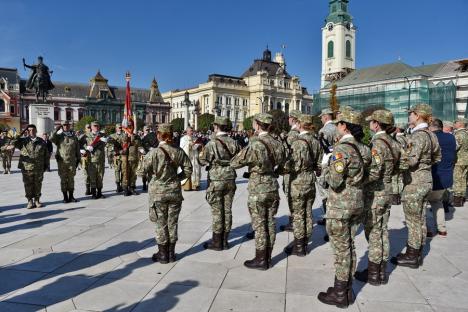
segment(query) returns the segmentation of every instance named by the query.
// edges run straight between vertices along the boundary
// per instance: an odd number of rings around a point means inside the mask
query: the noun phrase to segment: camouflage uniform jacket
[[[323,140],[325,145],[329,146],[331,151],[332,150],[338,138],[337,130],[336,125],[330,122],[326,124],[319,130],[318,134],[319,140]]]
[[[394,139],[400,144],[402,148],[406,149],[408,144],[408,138],[406,134],[404,133],[396,133],[398,134],[394,135]]]
[[[299,132],[297,128],[295,127],[288,132],[286,139],[286,142],[288,146],[288,148],[291,148],[292,145],[295,140],[299,135]]]
[[[249,194],[259,194],[277,191],[279,187],[276,174],[275,173],[275,167],[282,168],[286,159],[285,150],[283,144],[268,133],[264,132],[256,136],[251,138],[249,145],[240,151],[231,161],[231,166],[236,169],[248,166],[250,174],[248,188]],[[271,158],[265,145],[266,144],[268,146],[271,153]],[[273,157],[272,161],[269,160]]]
[[[359,151],[358,143],[353,136],[345,134],[335,146],[329,164],[329,170],[327,170],[325,178],[329,186],[329,192],[326,217],[334,219],[347,219],[351,216],[361,213],[363,208],[363,192],[364,170],[363,162],[352,146],[348,145],[350,143],[355,145]]]
[[[431,168],[434,163],[441,161],[441,150],[436,136],[425,127],[413,131],[413,133],[409,136],[407,149],[409,168],[409,177],[411,180],[410,184],[421,183],[432,183],[432,177]]]
[[[321,149],[318,141],[311,132],[303,132],[296,138],[291,147],[291,156],[287,161],[285,166],[287,171],[291,174],[292,184],[297,184],[313,186],[315,182],[315,176],[314,171],[318,170],[318,163],[321,156]]]
[[[183,200],[180,181],[186,177],[190,177],[192,173],[192,166],[189,158],[181,148],[172,146],[163,142],[161,142],[158,147],[150,151],[144,158],[144,172],[152,175],[153,177],[149,185],[149,192],[150,196],[149,200],[150,208],[156,202],[179,202]],[[179,167],[183,168],[181,174],[177,174],[178,169]],[[166,155],[164,151],[168,154]]]
[[[230,165],[230,161],[240,150],[238,143],[233,139],[223,133],[212,138],[206,145],[201,152],[199,158],[201,165],[209,165],[209,176],[211,181],[235,180],[236,176],[236,172]],[[222,145],[219,141],[223,142],[226,148]],[[229,149],[229,152],[225,149]]]
[[[55,131],[50,138],[50,141],[54,143],[57,147],[56,153],[56,157],[57,161],[61,161],[65,163],[70,164],[76,165],[80,160],[81,156],[80,155],[80,148],[79,144],[78,139],[75,135],[71,133],[67,134],[63,132],[59,134]]]
[[[456,129],[454,135],[455,135],[457,150],[456,165],[468,165],[468,130],[463,128],[464,129]]]
[[[0,155],[2,155],[7,152],[6,149],[7,146],[10,145],[11,139],[7,136],[3,136],[5,137],[0,137]]]
[[[156,148],[158,145],[158,140],[155,133],[153,132],[151,132],[141,138],[141,144],[146,153],[147,153],[151,150],[150,149]]]
[[[128,156],[128,161],[139,161],[139,149],[141,145],[141,139],[138,135],[134,134],[130,136],[122,131],[122,134],[111,137],[109,143],[114,144],[114,150],[116,154]]]
[[[105,147],[106,143],[102,141],[98,141],[93,147],[93,152],[86,154],[92,156],[87,158],[93,163],[99,163],[104,164],[105,162]],[[97,133],[95,134],[91,132],[89,132],[80,138],[79,142],[82,147],[86,149],[86,147],[92,145],[93,142],[98,135],[102,138],[103,137],[105,137],[103,133]]]
[[[19,137],[11,141],[11,144],[20,150],[20,155],[19,159],[18,168],[22,170],[33,170],[39,172],[44,171],[49,165],[49,159],[47,147],[43,139],[38,137],[34,141],[29,137]]]
[[[393,152],[398,153],[400,152],[398,150],[394,151],[394,147],[392,144],[393,139],[384,131],[382,131],[375,134],[372,139],[372,147],[371,151],[372,157],[372,161],[367,179],[368,185],[366,185],[366,190],[388,193],[391,191],[392,184],[392,177],[398,156],[393,154]]]

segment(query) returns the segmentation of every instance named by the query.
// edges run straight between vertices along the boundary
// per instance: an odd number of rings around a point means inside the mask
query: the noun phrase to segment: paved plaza
[[[315,226],[309,255],[304,258],[286,256],[282,249],[292,240],[292,233],[278,232],[273,258],[274,267],[266,272],[246,269],[242,263],[254,255],[254,240],[245,240],[244,236],[250,229],[250,218],[246,207],[247,193],[247,179],[237,179],[237,190],[233,208],[234,223],[229,250],[220,252],[203,250],[202,244],[211,237],[211,216],[204,192],[186,192],[179,223],[178,262],[164,265],[151,263],[151,255],[155,252],[154,225],[148,220],[147,193],[126,197],[114,193],[113,171],[106,170],[104,185],[105,199],[93,200],[85,196],[82,171],[78,171],[76,182],[78,203],[63,204],[55,160],[51,172],[45,173],[42,198],[46,206],[40,209],[26,210],[21,174],[16,169],[13,175],[0,175],[0,312],[45,311],[49,312],[64,311],[152,311],[256,311],[343,311],[321,304],[317,299],[317,294],[331,286],[334,278],[331,246],[323,241],[324,227]],[[424,266],[417,270],[391,266],[389,285],[376,287],[354,282],[354,290],[357,295],[357,303],[349,307],[348,311],[468,311],[468,207],[463,207],[448,216],[448,238],[435,237],[427,242]],[[390,223],[391,254],[396,255],[404,248],[407,236],[401,207],[393,206]],[[366,243],[362,229],[356,239],[359,269],[367,266]],[[276,226],[287,223],[287,208],[283,194]],[[313,215],[320,216],[319,200],[315,202]]]

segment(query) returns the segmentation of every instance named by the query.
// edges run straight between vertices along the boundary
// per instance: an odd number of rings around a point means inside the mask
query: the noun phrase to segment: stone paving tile
[[[33,305],[16,303],[4,302],[0,302],[0,311],[5,312],[46,312],[46,311],[45,307],[37,305]]]
[[[7,266],[30,256],[33,254],[33,250],[29,249],[28,250],[24,249],[19,249],[10,247],[6,247],[1,249],[0,256],[0,267]]]
[[[201,262],[197,262],[187,258],[180,261],[164,276],[161,282],[167,284],[182,284],[188,286],[198,285],[203,287],[212,288],[219,288],[225,277],[228,271],[223,265]],[[191,268],[188,271],[187,268]],[[183,283],[179,281],[185,281]]]
[[[426,304],[417,304],[396,302],[380,301],[367,301],[363,302],[359,302],[359,310],[362,312],[375,312],[373,311],[386,312],[400,311],[411,312],[431,312],[433,311],[430,305]]]
[[[106,274],[113,271],[113,269],[120,265],[122,261],[119,257],[115,257],[110,255],[106,255],[94,254],[84,254],[78,257],[74,260],[63,266],[54,271],[54,273],[59,274],[71,274],[78,275],[95,276],[99,275]]]
[[[16,291],[42,278],[46,274],[39,272],[33,272],[21,271],[9,269],[0,269],[0,297],[3,298],[8,294]]]
[[[360,310],[357,304],[351,305],[346,309],[342,309],[332,306],[322,304],[317,298],[317,293],[313,296],[308,296],[296,294],[286,293],[286,307],[284,311],[289,312],[301,312],[305,311],[322,312],[336,312],[340,311],[355,312],[359,312]],[[379,311],[378,309],[373,311]]]
[[[285,299],[285,294],[279,294],[262,292],[244,291],[228,289],[220,289],[218,294],[215,299],[211,308],[209,311],[214,312],[228,311],[237,312],[269,312],[284,311]]]
[[[242,266],[230,269],[225,279],[221,288],[226,289],[263,292],[278,293],[285,293],[286,281],[286,267],[275,267],[266,271],[260,271],[248,269],[242,265]]]
[[[78,253],[64,252],[54,252],[38,253],[31,256],[20,261],[12,266],[10,267],[17,270],[21,270],[41,272],[53,272],[58,268],[72,261],[80,255]]]

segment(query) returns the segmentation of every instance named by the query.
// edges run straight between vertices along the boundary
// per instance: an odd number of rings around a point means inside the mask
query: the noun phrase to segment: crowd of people
[[[322,199],[324,218],[316,223],[326,226],[327,237],[334,252],[335,276],[334,285],[318,295],[320,302],[345,308],[354,302],[352,284],[355,279],[377,286],[388,282],[387,266],[388,260],[398,266],[417,268],[423,264],[426,237],[447,235],[444,211],[451,206],[460,207],[464,205],[468,171],[468,120],[459,117],[454,123],[434,118],[430,105],[419,104],[408,110],[408,128],[395,124],[392,112],[378,109],[366,118],[348,106],[334,112],[326,108],[320,115],[323,127],[316,132],[312,116],[294,110],[289,113],[290,132],[282,133],[272,130],[273,116],[263,112],[253,117],[253,133],[228,131],[228,118],[216,117],[211,132],[202,134],[189,127],[183,135],[173,131],[170,124],[161,124],[155,132],[146,125],[141,133],[135,133],[131,122],[126,128],[118,124],[113,135],[101,133],[98,121],[87,125],[85,133],[78,135],[71,130],[68,121],[57,127],[50,137],[38,138],[35,125],[30,125],[15,138],[8,138],[3,131],[0,137],[0,145],[5,173],[10,173],[12,150],[20,149],[19,164],[23,177],[28,209],[41,207],[40,197],[44,171],[49,169],[51,152],[48,141],[57,145],[55,154],[65,203],[74,202],[74,176],[79,165],[86,177],[86,193],[96,199],[105,197],[102,193],[106,157],[115,174],[116,191],[126,196],[138,195],[136,187],[137,176],[141,177],[144,191],[149,190],[149,219],[155,223],[158,251],[152,257],[153,261],[163,263],[176,262],[177,223],[185,191],[200,191],[201,168],[206,167],[208,185],[205,197],[212,210],[212,239],[204,244],[204,248],[219,251],[229,249],[229,236],[232,224],[232,204],[236,188],[237,169],[246,168],[243,178],[248,178],[248,208],[254,230],[246,235],[255,239],[255,257],[243,263],[249,269],[268,270],[272,265],[271,256],[276,236],[276,216],[280,201],[278,177],[283,176],[282,185],[290,212],[289,223],[280,226],[280,230],[293,232],[294,239],[283,251],[290,256],[306,257],[313,228],[312,206],[318,193]],[[406,250],[391,259],[388,226],[391,205],[403,205],[408,235]],[[368,268],[356,273],[355,234],[362,224],[368,244]],[[426,203],[430,203],[436,224],[435,231],[429,231],[426,222]],[[364,122],[368,125],[373,135],[369,144],[364,144]]]

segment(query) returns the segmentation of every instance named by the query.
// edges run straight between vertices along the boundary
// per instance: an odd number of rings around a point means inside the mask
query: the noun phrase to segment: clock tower
[[[322,70],[321,85],[322,89],[328,82],[332,82],[342,78],[355,69],[355,41],[356,27],[354,26],[352,17],[348,11],[349,0],[329,0],[329,14],[325,21],[325,25],[322,29]]]

